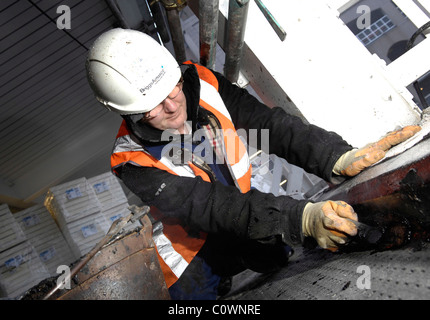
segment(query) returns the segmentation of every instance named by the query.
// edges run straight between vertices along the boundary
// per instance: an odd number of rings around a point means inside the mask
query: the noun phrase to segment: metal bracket
[[[236,82],[236,83],[239,87],[244,88],[248,86],[249,82],[249,81],[241,71],[239,70],[238,78]]]

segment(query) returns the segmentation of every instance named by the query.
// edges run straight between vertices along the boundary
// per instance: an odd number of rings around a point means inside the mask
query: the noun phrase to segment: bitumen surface
[[[423,242],[409,244],[397,249],[383,251],[367,250],[363,251],[335,253],[321,248],[308,249],[301,247],[296,248],[286,267],[272,274],[260,274],[247,270],[233,277],[232,290],[221,299],[230,300],[426,300],[430,298],[430,243]]]

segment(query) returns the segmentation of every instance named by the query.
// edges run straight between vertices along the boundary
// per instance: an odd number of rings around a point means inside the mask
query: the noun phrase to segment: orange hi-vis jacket
[[[209,69],[195,64],[200,80],[200,106],[214,115],[221,128],[222,140],[222,148],[224,160],[228,167],[236,187],[244,193],[250,190],[251,178],[251,167],[246,148],[240,139],[233,124],[229,113],[218,91],[218,82],[215,76]],[[162,223],[153,225],[153,238],[157,251],[160,264],[168,287],[174,284],[203,245],[207,235],[201,232],[200,238],[191,237],[179,223],[172,223],[172,218],[166,218],[155,209],[151,213],[154,218]],[[111,158],[111,168],[115,174],[115,168],[128,163],[138,166],[153,167],[163,170],[175,175],[190,177],[200,176],[204,181],[211,182],[208,174],[190,161],[180,165],[172,163],[171,159],[165,155],[158,159],[144,146],[133,140],[124,120],[117,136]]]

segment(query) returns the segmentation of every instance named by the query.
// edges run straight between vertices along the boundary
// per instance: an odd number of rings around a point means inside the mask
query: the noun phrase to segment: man
[[[327,201],[319,203],[295,200],[286,196],[277,197],[250,188],[251,167],[245,145],[238,135],[237,130],[245,131],[250,138],[253,129],[257,134],[257,148],[262,148],[328,181],[335,182],[344,176],[353,176],[382,158],[390,147],[407,139],[421,128],[410,126],[390,134],[376,143],[360,149],[354,149],[338,135],[315,126],[304,124],[300,119],[288,115],[280,108],[268,108],[244,90],[230,83],[220,74],[189,62],[180,67],[170,53],[149,36],[134,30],[113,29],[101,35],[90,49],[86,65],[89,82],[99,102],[108,109],[121,114],[124,120],[118,133],[111,159],[112,171],[122,179],[126,186],[152,208],[151,214],[156,221],[153,226],[153,237],[171,297],[175,299],[216,299],[221,278],[228,277],[248,268],[258,272],[268,272],[279,269],[287,263],[290,246],[300,244],[306,236],[314,238],[321,247],[335,250],[358,232],[355,226],[349,219],[358,220],[352,207],[341,201]],[[261,146],[261,135],[268,134],[269,146]]]

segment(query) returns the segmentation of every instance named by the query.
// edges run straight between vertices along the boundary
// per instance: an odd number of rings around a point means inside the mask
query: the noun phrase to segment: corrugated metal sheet
[[[31,200],[42,194],[50,186],[85,174],[85,168],[92,168],[87,177],[109,170],[109,155],[120,117],[106,111],[97,104],[86,80],[84,63],[87,50],[96,37],[104,31],[113,27],[116,21],[104,0],[91,1],[77,0],[54,1],[50,0],[1,0],[0,5],[0,147],[0,194],[17,198]],[[57,8],[61,5],[66,5],[70,8],[71,18],[71,29],[58,29],[57,22],[63,12],[57,13]]]

